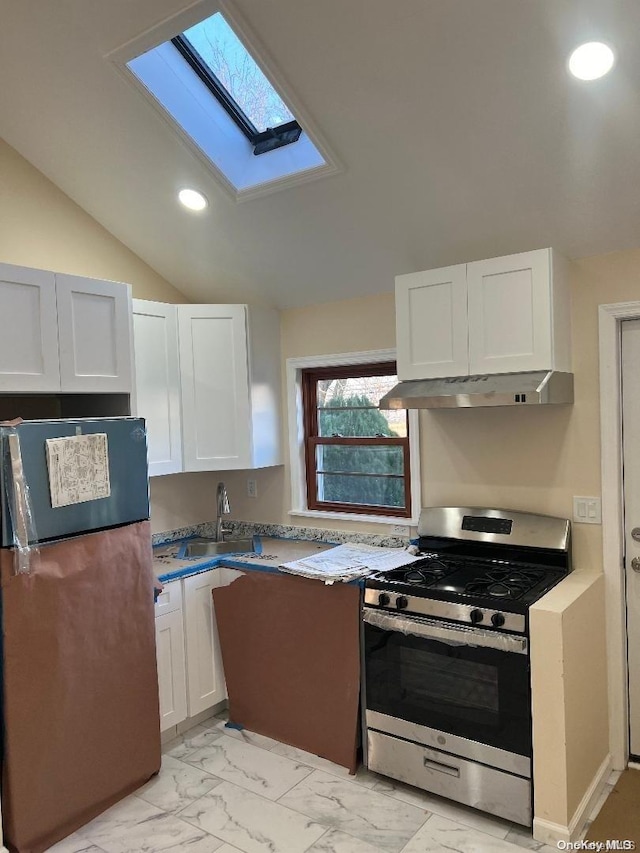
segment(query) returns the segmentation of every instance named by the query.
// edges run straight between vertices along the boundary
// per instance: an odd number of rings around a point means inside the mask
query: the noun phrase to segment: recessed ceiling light
[[[208,202],[205,196],[197,190],[186,188],[179,191],[178,197],[183,206],[193,211],[202,211],[208,206]]]
[[[575,49],[570,56],[568,66],[571,73],[580,80],[595,80],[607,74],[614,65],[615,58],[613,50],[606,44],[599,42],[588,42]]]

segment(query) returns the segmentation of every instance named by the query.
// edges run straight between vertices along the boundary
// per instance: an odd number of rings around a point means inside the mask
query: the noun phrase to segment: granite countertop
[[[241,569],[247,569],[277,572],[280,564],[304,558],[328,549],[334,547],[333,543],[292,539],[254,535],[255,552],[194,557],[188,558],[183,556],[185,542],[189,539],[173,541],[154,547],[153,552],[154,571],[158,580],[164,583],[193,575],[220,566]]]

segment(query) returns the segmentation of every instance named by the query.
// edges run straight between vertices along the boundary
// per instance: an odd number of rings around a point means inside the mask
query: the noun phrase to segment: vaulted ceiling
[[[640,3],[636,0],[386,0],[235,0],[232,4],[343,166],[339,174],[236,203],[149,102],[120,74],[106,55],[187,6],[185,0],[62,0],[0,0],[0,135],[141,258],[195,301],[240,301],[259,299],[284,307],[389,291],[396,274],[551,245],[574,258],[640,245]],[[578,43],[600,39],[616,47],[617,63],[611,75],[590,84],[569,77],[565,65],[568,54]],[[184,184],[200,188],[211,201],[206,215],[192,216],[177,205],[174,193]],[[203,18],[217,8],[203,3]]]

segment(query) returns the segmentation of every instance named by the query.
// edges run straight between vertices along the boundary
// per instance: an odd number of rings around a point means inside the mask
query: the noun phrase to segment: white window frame
[[[408,410],[410,467],[410,482],[412,514],[410,518],[395,516],[369,515],[360,513],[334,512],[319,510],[309,510],[307,504],[305,455],[301,371],[307,368],[336,367],[383,362],[396,361],[396,349],[381,350],[289,358],[286,362],[287,399],[290,458],[291,508],[288,514],[293,516],[374,523],[406,527],[417,525],[421,506],[421,487],[419,433],[419,414],[417,410]]]

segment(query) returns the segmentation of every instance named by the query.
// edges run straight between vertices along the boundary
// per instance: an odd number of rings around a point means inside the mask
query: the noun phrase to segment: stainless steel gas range
[[[532,752],[528,620],[529,607],[570,571],[570,522],[565,519],[500,509],[457,507],[424,508],[419,521],[419,548],[424,558],[404,568],[373,575],[366,580],[363,613],[363,696],[366,764],[371,770],[527,826],[532,823]]]

